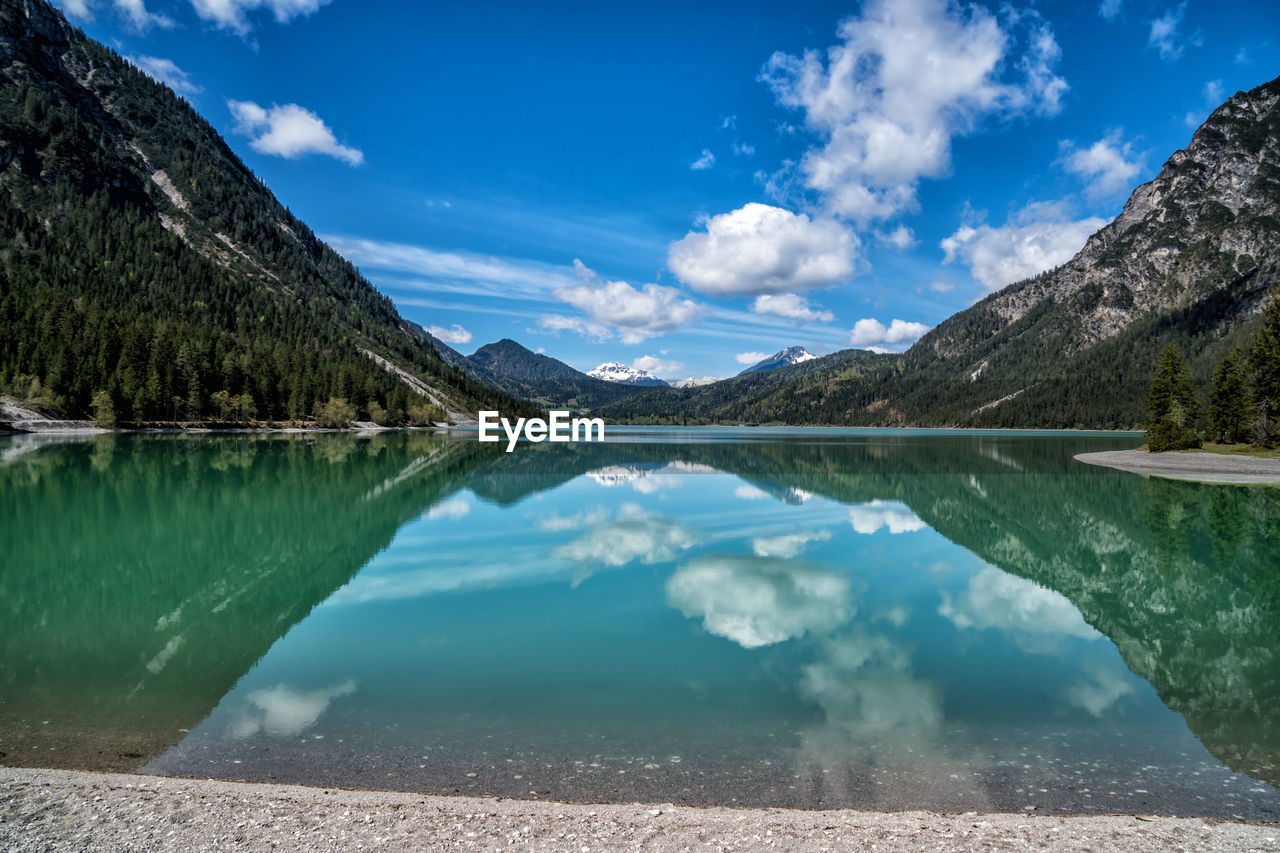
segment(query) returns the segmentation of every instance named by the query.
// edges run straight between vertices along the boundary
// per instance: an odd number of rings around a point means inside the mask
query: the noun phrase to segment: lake
[[[1072,462],[1073,453],[1138,446],[1136,434],[747,429],[610,429],[607,443],[521,445],[511,454],[462,434],[0,436],[0,763],[570,801],[1079,813],[1152,813],[1280,820],[1280,490],[1157,480]]]

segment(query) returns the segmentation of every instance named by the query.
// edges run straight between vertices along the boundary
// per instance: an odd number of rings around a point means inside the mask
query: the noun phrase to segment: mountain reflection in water
[[[508,455],[466,439],[420,433],[314,436],[118,437],[7,448],[0,474],[7,556],[0,572],[0,760],[13,764],[122,769],[503,795],[815,806],[1024,808],[1072,811],[1136,810],[1276,817],[1280,776],[1280,491],[1148,479],[1071,462],[1074,452],[1132,446],[1132,437],[861,431],[612,430],[607,444],[523,445]]]

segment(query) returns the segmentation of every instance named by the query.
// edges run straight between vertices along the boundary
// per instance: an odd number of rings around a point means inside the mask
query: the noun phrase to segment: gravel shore
[[[1019,814],[766,810],[678,807],[667,805],[594,805],[422,795],[38,769],[0,768],[0,849],[22,851],[389,850],[551,850],[584,853],[597,850],[875,850],[879,851],[962,850],[1272,851],[1280,849],[1280,826],[1177,818],[1118,816],[1054,817]]]
[[[1075,460],[1088,464],[1115,468],[1136,473],[1175,479],[1210,483],[1254,485],[1280,484],[1280,460],[1209,453],[1189,453],[1173,452],[1154,454],[1144,449],[1085,453],[1074,456]]]

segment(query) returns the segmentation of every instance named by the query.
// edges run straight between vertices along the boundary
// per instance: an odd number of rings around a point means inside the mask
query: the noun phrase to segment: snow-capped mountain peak
[[[589,371],[587,375],[600,380],[622,384],[654,386],[666,386],[668,383],[643,370],[617,362],[606,362]]]
[[[818,356],[811,354],[802,346],[790,346],[763,360],[743,370],[739,375],[753,372],[766,371],[801,363],[816,359]]]

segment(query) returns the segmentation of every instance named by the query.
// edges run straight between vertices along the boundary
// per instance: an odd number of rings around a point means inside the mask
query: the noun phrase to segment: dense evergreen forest
[[[46,4],[33,1],[29,18],[18,3],[0,4],[0,235],[0,391],[53,415],[96,416],[101,422],[370,420],[392,425],[443,420],[447,409],[499,408],[526,413],[534,411],[442,362],[433,347],[400,318],[391,302],[282,206],[190,105],[106,48],[84,37]],[[423,381],[413,388],[367,356],[371,351]]]

